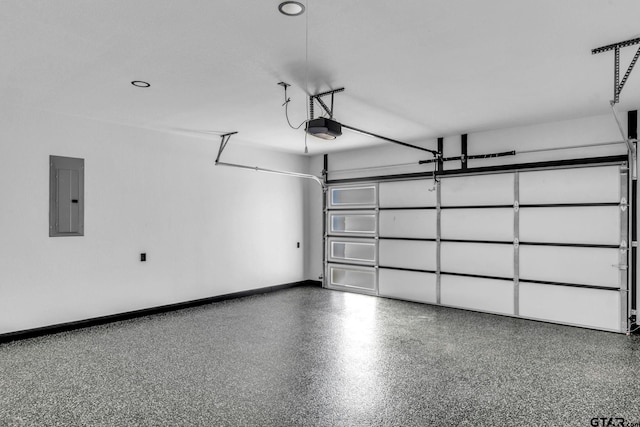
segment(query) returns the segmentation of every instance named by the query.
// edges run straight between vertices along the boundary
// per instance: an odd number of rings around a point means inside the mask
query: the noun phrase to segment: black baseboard
[[[120,321],[145,316],[209,304],[254,295],[272,292],[289,288],[300,286],[322,286],[321,282],[312,280],[303,281],[271,286],[194,300],[160,306],[126,312],[82,320],[52,325],[2,334],[0,334],[0,343],[3,343],[57,333]]]

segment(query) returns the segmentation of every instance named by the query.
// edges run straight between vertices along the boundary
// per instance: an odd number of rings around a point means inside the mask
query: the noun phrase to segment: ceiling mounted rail
[[[306,179],[310,179],[316,182],[323,188],[325,187],[324,181],[318,177],[314,175],[293,172],[287,171],[276,170],[239,164],[222,162],[219,161],[215,163],[218,166],[223,166],[239,168],[257,171],[257,172],[261,172],[282,175],[300,178]]]
[[[318,183],[323,189],[326,188],[325,182],[320,178],[314,175],[295,172],[278,170],[245,165],[233,163],[221,162],[220,158],[228,143],[231,136],[239,132],[232,132],[222,135],[221,136],[221,141],[216,159],[214,164],[217,166],[221,166],[232,167],[251,170],[259,172],[288,176],[312,180]]]
[[[315,116],[314,105],[316,100],[332,120],[328,123],[324,122],[315,124],[315,126],[307,126],[307,133],[326,139],[333,139],[341,134],[341,129],[345,128],[358,133],[410,148],[431,153],[435,157],[439,157],[441,153],[437,151],[400,141],[370,132],[351,126],[333,120],[334,114],[334,94],[342,92],[346,89],[342,87],[311,95],[309,97],[309,118],[308,123],[315,121]],[[323,129],[315,129],[315,127],[331,127],[335,127],[331,137],[325,137],[318,134],[332,133],[328,129],[320,132]],[[289,101],[286,96],[287,83],[282,82],[277,83],[285,88],[285,104]],[[331,96],[330,107],[325,103],[322,98],[327,96]]]
[[[431,153],[435,156],[439,156],[441,154],[437,151],[418,146],[403,142],[376,134],[356,128],[348,125],[342,124],[342,127],[353,131],[359,133],[369,136],[377,138],[393,143],[407,147],[427,152]]]

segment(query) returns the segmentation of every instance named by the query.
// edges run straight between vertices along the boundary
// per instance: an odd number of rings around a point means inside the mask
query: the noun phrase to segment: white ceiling
[[[239,131],[233,140],[302,154],[305,132],[291,130],[285,121],[281,80],[290,83],[290,119],[296,126],[306,118],[307,94],[343,87],[347,90],[335,96],[335,118],[343,123],[413,144],[437,137],[561,119],[608,113],[613,91],[613,51],[593,56],[590,49],[640,36],[640,0],[395,0],[303,0],[308,10],[300,17],[285,17],[277,11],[279,0],[0,0],[0,102],[127,125],[219,139],[214,133]],[[309,138],[311,154],[377,144],[377,140],[345,130],[343,136],[332,143]],[[620,111],[640,108],[640,64],[621,93]],[[622,48],[621,67],[623,75],[637,47]],[[131,80],[147,80],[152,86],[146,90],[131,86]],[[308,29],[308,51],[305,42]]]

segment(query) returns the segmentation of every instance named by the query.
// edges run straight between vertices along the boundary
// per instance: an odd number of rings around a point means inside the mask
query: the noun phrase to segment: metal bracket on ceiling
[[[221,141],[217,156],[215,162],[217,165],[219,161],[222,153],[226,147],[228,143],[231,136],[238,133],[237,130],[236,132],[232,132],[221,135]]]
[[[612,102],[614,104],[618,103],[620,94],[640,55],[640,47],[636,52],[629,66],[622,79],[619,78],[620,70],[620,49],[624,47],[635,45],[640,43],[640,38],[636,38],[592,49],[592,54],[596,54],[612,50],[614,50],[614,96]]]
[[[610,101],[610,105],[621,134],[627,145],[631,166],[632,178],[637,180],[637,157],[636,140],[628,138],[624,131],[616,110],[615,106],[619,101],[620,95],[640,55],[640,46],[631,61],[621,81],[620,78],[620,49],[624,47],[635,45],[640,43],[640,37],[592,49],[592,54],[596,54],[609,51],[614,49],[614,93],[613,100]]]
[[[291,86],[291,85],[285,82],[282,81],[277,84],[281,86],[282,86],[284,90],[284,98],[285,100],[282,106],[284,106],[290,102],[290,98],[287,95],[287,88]]]
[[[346,89],[343,87],[341,88],[335,89],[324,92],[310,96],[309,101],[309,107],[310,119],[314,119],[314,100],[318,101],[318,102],[330,117],[333,118],[333,114],[334,94],[337,93],[342,92]],[[331,95],[331,107],[329,108],[322,99],[322,97]]]

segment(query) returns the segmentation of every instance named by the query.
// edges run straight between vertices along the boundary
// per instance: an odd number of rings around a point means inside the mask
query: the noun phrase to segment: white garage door
[[[444,176],[436,187],[432,179],[386,181],[353,187],[330,188],[328,220],[328,273],[341,280],[342,285],[332,280],[329,287],[354,287],[383,296],[620,332],[626,330],[627,306],[627,173],[620,165],[514,172],[466,176]],[[346,271],[365,282],[345,283]],[[348,204],[349,191],[356,195],[353,206]],[[357,209],[362,207],[368,211],[339,211],[344,208]],[[365,187],[370,198],[360,197]]]

